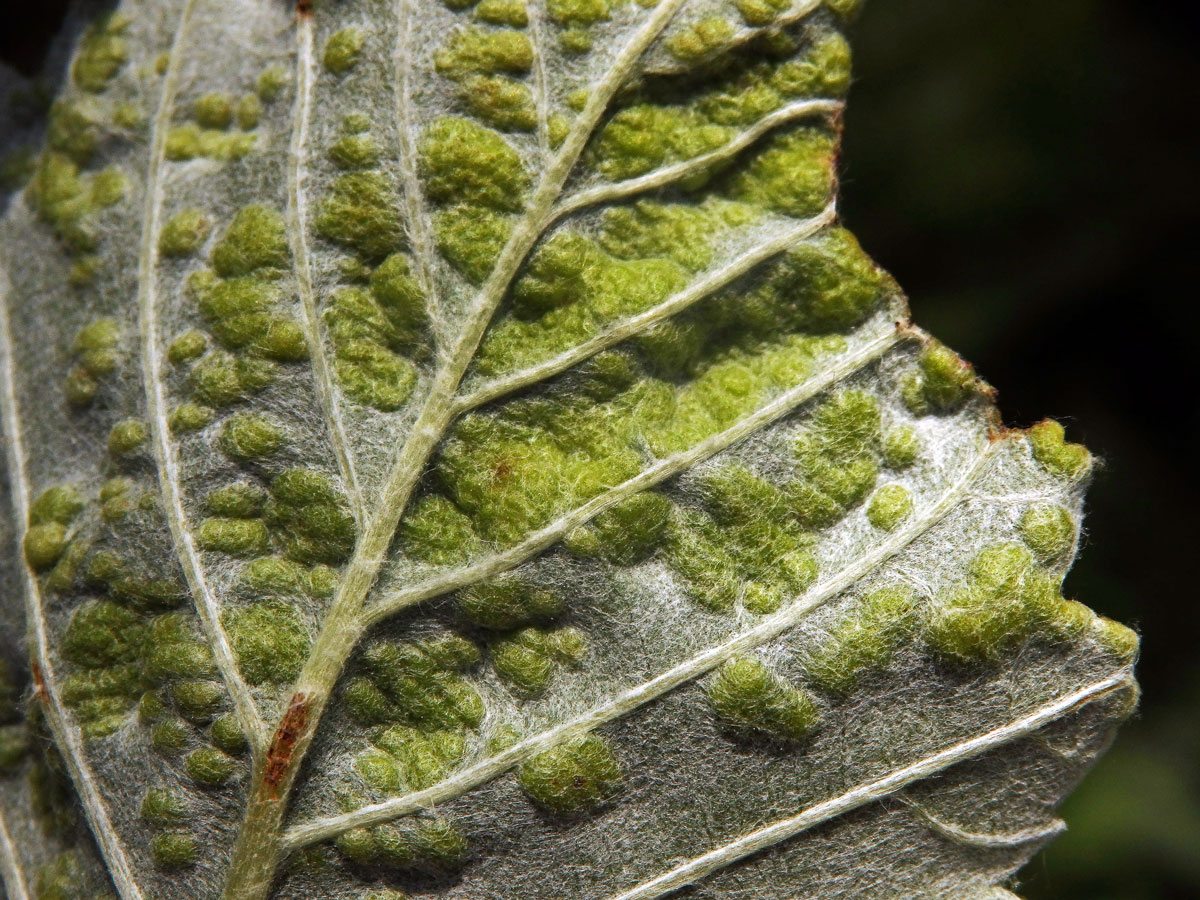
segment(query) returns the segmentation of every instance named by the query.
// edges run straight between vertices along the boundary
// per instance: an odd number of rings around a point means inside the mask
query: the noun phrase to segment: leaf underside
[[[1000,426],[991,391],[959,357],[911,325],[902,293],[837,222],[836,166],[855,0],[355,0],[297,5],[261,0],[126,0],[83,33],[24,187],[0,224],[0,405],[5,433],[0,685],[0,873],[10,898],[496,898],[1005,897],[1015,870],[1064,827],[1053,812],[1134,706],[1137,636],[1060,593],[1078,542],[1090,457],[1051,420],[1021,432]]]

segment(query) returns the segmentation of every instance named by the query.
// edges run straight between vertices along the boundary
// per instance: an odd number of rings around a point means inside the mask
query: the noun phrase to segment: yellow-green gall
[[[381,156],[380,149],[375,140],[368,135],[362,134],[348,134],[338,139],[328,150],[328,157],[341,169],[361,169],[373,167],[378,164]]]
[[[590,26],[609,19],[614,0],[549,0],[546,7],[549,18],[556,24],[562,26]]]
[[[277,64],[268,67],[261,72],[256,83],[256,90],[259,97],[266,102],[271,102],[278,96],[287,83],[288,77],[286,69],[282,66]]]
[[[128,180],[122,173],[113,168],[107,168],[95,174],[92,179],[90,197],[95,208],[106,208],[116,204],[124,197],[128,187]]]
[[[896,470],[902,470],[912,465],[920,454],[921,446],[920,438],[915,429],[910,426],[900,426],[890,430],[884,435],[882,449],[883,461],[887,467]]]
[[[888,587],[874,591],[852,607],[849,613],[831,629],[829,637],[809,653],[805,661],[805,670],[818,686],[838,694],[847,694],[865,672],[884,668],[907,631],[912,627],[915,599],[911,591],[903,587]]]
[[[262,113],[262,104],[258,96],[254,94],[246,94],[239,99],[236,106],[235,113],[238,125],[244,130],[254,129],[258,124]]]
[[[197,544],[204,549],[242,558],[249,558],[262,555],[269,550],[269,535],[265,523],[260,519],[209,518],[201,522],[196,533]]]
[[[129,21],[112,13],[101,18],[88,29],[81,42],[79,51],[71,68],[72,78],[81,89],[93,93],[102,92],[128,59],[128,45],[121,36]]]
[[[225,129],[232,123],[234,112],[233,98],[229,94],[221,93],[210,93],[202,96],[195,101],[193,111],[196,122],[204,128]]]
[[[510,576],[464,589],[457,596],[458,606],[472,623],[487,628],[498,630],[506,630],[537,622],[550,621],[562,613],[564,607],[562,599],[556,593],[530,584],[519,578]]]
[[[285,596],[302,594],[308,587],[306,570],[301,565],[281,557],[268,556],[253,560],[241,571],[240,582],[244,587],[246,594],[253,597],[273,594]],[[258,515],[256,510],[249,515]]]
[[[754,27],[768,25],[792,4],[789,0],[736,0],[735,4],[745,24]]]
[[[480,206],[497,211],[516,212],[521,209],[530,181],[519,155],[500,135],[464,118],[441,117],[431,125],[421,144],[421,166],[426,179],[426,188],[429,198],[440,203],[461,203]]]
[[[173,434],[181,434],[202,429],[211,423],[215,416],[214,410],[209,407],[193,403],[183,403],[172,410],[168,417],[168,426]]]
[[[117,354],[115,349],[119,341],[120,331],[118,323],[112,318],[101,318],[92,321],[78,332],[72,346],[72,353],[79,359],[82,366],[91,376],[98,378],[109,375],[115,370],[117,362]]]
[[[932,412],[948,412],[959,408],[971,395],[975,389],[975,370],[951,350],[935,342],[922,351],[918,363],[918,372],[910,374],[902,383],[902,396],[907,406],[914,414],[923,415]]]
[[[818,723],[820,713],[814,701],[808,693],[789,684],[754,657],[738,656],[724,663],[705,686],[705,694],[714,711],[725,725],[736,731],[782,741],[797,741],[808,735]]]
[[[329,194],[319,204],[315,224],[318,233],[329,240],[347,247],[359,254],[365,260],[372,263],[381,260],[400,247],[403,237],[403,229],[395,199],[396,192],[389,178],[378,170],[342,174],[334,181]]]
[[[141,815],[149,824],[159,827],[168,827],[185,821],[190,812],[190,807],[184,796],[177,792],[166,789],[150,789],[144,797],[140,809]]]
[[[160,236],[159,246],[163,255],[170,257],[181,257],[195,253],[207,238],[212,226],[212,220],[202,209],[190,208],[181,211],[172,216],[164,226]]]
[[[537,125],[537,114],[531,89],[527,84],[507,76],[492,76],[476,75],[466,79],[462,86],[462,98],[473,114],[490,125],[504,131],[533,131]]]
[[[126,419],[113,426],[108,437],[107,446],[109,453],[115,456],[122,456],[131,454],[139,450],[145,443],[148,437],[148,431],[145,423],[137,419]]]
[[[1105,651],[1123,662],[1129,663],[1135,660],[1139,651],[1140,639],[1136,632],[1124,625],[1108,618],[1097,616],[1092,623],[1094,636],[1097,642]]]
[[[68,532],[66,527],[56,522],[33,526],[28,529],[22,543],[25,558],[30,567],[39,572],[45,571],[53,567],[67,546]]]
[[[167,358],[172,365],[180,365],[202,356],[207,346],[207,339],[202,332],[192,330],[179,335],[169,345],[167,351]]]
[[[688,26],[672,35],[666,41],[666,49],[681,62],[696,62],[712,54],[727,43],[733,37],[734,27],[729,21],[714,17],[710,17]]]
[[[1091,613],[1080,604],[1065,600],[1060,593],[1060,578],[1037,565],[1028,549],[1016,543],[992,545],[981,551],[972,562],[965,586],[945,592],[934,601],[926,628],[927,639],[935,651],[948,660],[964,662],[994,661],[1004,653],[1035,637],[1056,641],[1076,640],[1091,622]]]
[[[1061,424],[1052,420],[1046,420],[1028,429],[1028,439],[1035,459],[1050,473],[1059,477],[1074,480],[1087,472],[1091,463],[1091,455],[1083,445],[1065,442],[1065,430]]]
[[[816,215],[827,205],[833,191],[835,138],[829,131],[813,127],[804,127],[769,140],[763,149],[751,158],[748,165],[732,177],[729,188],[731,198],[791,216],[804,217]]]
[[[155,835],[150,842],[150,850],[155,865],[160,869],[171,870],[182,868],[194,864],[199,856],[199,842],[192,834],[180,831],[169,831]]]
[[[280,600],[261,600],[250,605],[229,610],[223,618],[230,640],[237,655],[240,670],[250,684],[271,683],[289,683],[298,675],[309,651],[309,635],[295,607]]]
[[[524,28],[528,23],[528,14],[526,9],[525,0],[481,0],[475,10],[475,17],[480,21],[495,25],[505,25],[517,28]]]
[[[236,761],[222,751],[212,747],[202,747],[192,752],[186,757],[184,765],[186,773],[199,784],[206,786],[216,786],[226,783],[234,774],[236,767]]]
[[[260,460],[267,459],[277,454],[282,447],[284,440],[284,432],[278,425],[261,415],[250,413],[239,413],[229,418],[221,429],[219,440],[222,450],[231,457],[238,460]]]
[[[290,258],[285,224],[281,215],[272,208],[258,204],[245,207],[239,211],[212,253],[212,264],[217,273],[226,278],[247,275],[261,268],[279,269],[286,267]]]
[[[335,74],[342,74],[350,70],[358,63],[364,47],[365,40],[361,31],[356,28],[347,28],[337,32],[327,40],[322,58],[323,65],[326,70]]]
[[[671,503],[661,494],[647,492],[630,497],[596,517],[589,527],[571,533],[565,544],[574,552],[585,555],[598,556],[618,565],[627,566],[641,562],[652,556],[665,540],[671,519]]]
[[[402,722],[421,729],[477,728],[484,717],[483,701],[477,690],[460,675],[477,663],[481,656],[474,644],[455,634],[406,644],[382,642],[369,647],[361,658],[368,677],[354,678],[346,688],[345,698],[352,715],[363,724]]]
[[[531,758],[521,766],[518,777],[519,785],[535,803],[550,812],[563,815],[581,812],[596,807],[616,794],[624,780],[620,764],[606,741],[594,734],[571,739]]]
[[[438,53],[435,59],[437,71],[455,80],[462,80],[473,74],[499,74],[524,75],[532,68],[533,56],[532,43],[524,32],[508,29],[467,28],[454,32],[445,48]]]
[[[270,362],[241,356],[237,357],[226,353],[210,353],[197,363],[191,374],[191,383],[197,400],[207,406],[226,407],[259,391],[275,381],[277,371]]]
[[[561,628],[550,631],[530,626],[496,643],[491,647],[493,664],[498,675],[520,695],[528,697],[539,696],[545,691],[556,669],[561,665],[576,666],[587,652],[587,640],[581,632],[573,628]]]
[[[1073,546],[1075,535],[1075,524],[1070,512],[1063,507],[1051,504],[1040,504],[1029,508],[1024,512],[1020,521],[1020,532],[1023,540],[1039,559],[1044,562],[1051,562],[1062,557]]]
[[[906,488],[897,484],[890,484],[882,487],[873,495],[868,505],[866,513],[868,521],[876,528],[886,531],[892,531],[911,515],[913,508],[912,496]]]

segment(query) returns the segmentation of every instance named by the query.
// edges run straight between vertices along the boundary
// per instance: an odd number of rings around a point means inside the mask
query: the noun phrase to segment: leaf
[[[1062,596],[1092,458],[1050,420],[1022,433],[1001,427],[990,391],[955,354],[909,324],[903,294],[837,222],[835,165],[850,52],[841,31],[858,4],[841,0],[464,0],[282,4],[127,0],[83,34],[30,181],[1,226],[0,384],[13,522],[3,569],[6,658],[33,657],[0,713],[0,861],[12,896],[95,896],[104,870],[121,897],[383,896],[645,898],[672,896],[1005,896],[1014,871],[1062,827],[1052,812],[1134,706],[1135,634]],[[49,729],[92,835],[54,829],[55,813],[28,791],[38,728]]]

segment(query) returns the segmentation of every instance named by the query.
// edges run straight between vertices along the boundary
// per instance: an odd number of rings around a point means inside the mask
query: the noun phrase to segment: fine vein
[[[364,521],[365,514],[362,492],[342,416],[338,390],[333,381],[320,329],[320,321],[313,284],[307,229],[307,144],[314,88],[313,22],[310,16],[300,16],[297,25],[297,93],[294,112],[294,124],[289,155],[288,187],[291,243],[298,289],[305,321],[306,337],[313,368],[315,389],[328,426],[340,473],[346,486],[352,513],[358,522]]]
[[[912,809],[933,831],[950,840],[968,846],[987,848],[1001,848],[1014,847],[1036,842],[1047,841],[1066,831],[1066,823],[1059,819],[1054,819],[1045,825],[1033,827],[1014,832],[1002,833],[975,832],[942,820],[931,813],[918,803],[900,794],[898,799]]]
[[[207,584],[199,555],[185,521],[177,459],[170,440],[157,318],[157,276],[163,193],[162,175],[166,141],[182,67],[183,41],[196,0],[188,0],[174,41],[158,107],[153,121],[138,266],[138,298],[143,376],[154,456],[158,467],[165,512],[176,549],[201,622],[212,649],[214,660],[230,693],[238,721],[256,758],[265,750],[264,726],[251,694],[240,673],[229,640],[221,624],[219,604]]]
[[[602,725],[625,716],[679,686],[700,677],[735,656],[747,652],[789,631],[813,610],[845,592],[935,526],[964,500],[1003,442],[990,443],[939,500],[904,529],[893,534],[888,540],[830,577],[817,582],[807,593],[753,627],[596,707],[581,716],[518,743],[499,754],[482,761],[425,790],[383,801],[351,812],[296,826],[285,835],[286,845],[291,849],[336,836],[351,828],[373,825],[447,802],[491,780],[525,760],[564,741],[588,733]]]
[[[533,90],[537,120],[537,136],[542,158],[547,160],[550,155],[548,81],[546,67],[545,13],[544,0],[527,0],[528,31],[533,52]]]
[[[143,900],[132,868],[86,755],[80,731],[70,723],[62,701],[51,655],[40,586],[32,570],[22,564],[22,576],[25,587],[28,650],[33,661],[35,683],[43,714],[64,759],[77,791],[80,803],[109,869],[114,885],[124,900]],[[30,503],[23,434],[15,383],[16,376],[8,307],[8,281],[6,273],[0,268],[0,420],[3,424],[14,519],[20,528],[28,523]]]
[[[1032,733],[1046,725],[1131,683],[1128,672],[1123,670],[1049,703],[1031,713],[965,741],[953,745],[896,770],[881,778],[861,784],[843,794],[815,805],[790,818],[778,821],[695,858],[626,892],[613,896],[609,900],[654,900],[710,875],[738,861],[777,844],[815,826],[890,795],[910,784]]]
[[[617,323],[605,331],[543,362],[519,372],[497,378],[485,383],[473,392],[459,397],[453,407],[455,416],[538,383],[565,371],[605,349],[627,340],[647,330],[657,323],[678,313],[727,286],[762,263],[811,237],[836,220],[836,202],[832,200],[818,216],[799,222],[768,241],[756,246],[734,258],[659,304]]]

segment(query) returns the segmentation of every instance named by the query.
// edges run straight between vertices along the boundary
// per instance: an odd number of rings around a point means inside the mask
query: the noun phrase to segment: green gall
[[[248,596],[268,595],[293,596],[304,594],[308,586],[306,570],[299,564],[281,557],[268,556],[253,560],[241,571],[240,582]]]
[[[455,634],[418,642],[401,644],[385,642],[374,644],[363,653],[362,661],[367,677],[353,679],[346,689],[346,700],[353,716],[362,724],[400,723],[421,729],[477,728],[483,718],[484,708],[480,694],[460,675],[480,660],[479,650],[471,643]]]
[[[207,339],[202,332],[192,330],[179,335],[168,345],[167,356],[169,362],[174,365],[180,365],[198,358],[203,355],[207,346]]]
[[[455,80],[461,80],[472,74],[500,74],[525,75],[531,70],[533,59],[532,45],[527,35],[520,31],[505,29],[468,28],[454,32],[445,48],[435,56],[436,71]]]
[[[881,487],[871,498],[866,513],[868,521],[876,528],[890,532],[911,515],[913,508],[913,501],[910,492],[901,485],[892,484]]]
[[[208,518],[202,521],[196,531],[197,544],[204,549],[242,558],[249,558],[262,555],[269,550],[269,535],[265,523],[259,519]]]
[[[210,407],[192,403],[184,403],[173,409],[168,418],[168,426],[173,434],[179,434],[199,430],[210,424],[216,415]]]
[[[507,630],[537,622],[550,621],[562,613],[564,608],[561,598],[551,591],[536,587],[519,578],[510,576],[463,589],[457,596],[457,602],[460,610],[473,624],[496,630]]]
[[[902,470],[912,465],[919,456],[921,448],[920,438],[915,429],[910,426],[900,426],[890,430],[884,435],[882,447],[882,455],[884,463],[887,467],[896,470]]]
[[[196,100],[193,106],[193,112],[196,122],[204,128],[225,129],[229,127],[233,120],[234,108],[232,96],[222,93],[210,93],[202,96]]]
[[[35,500],[29,510],[29,524],[34,525],[53,523],[68,525],[85,507],[85,499],[73,485],[59,485],[43,491]]]
[[[181,211],[172,216],[164,226],[160,235],[159,247],[164,256],[179,257],[190,255],[197,251],[207,238],[212,226],[212,220],[202,209],[190,208]]]
[[[288,265],[290,256],[284,220],[277,211],[262,205],[249,205],[240,210],[214,248],[211,257],[213,266],[219,275],[226,278],[248,275],[262,268],[281,269]]]
[[[231,714],[226,714],[216,718],[213,722],[210,729],[210,737],[215,746],[226,753],[234,756],[239,755],[247,749],[248,743],[245,735],[239,725],[235,716]]]
[[[589,527],[569,535],[566,544],[569,549],[582,555],[599,556],[617,565],[628,566],[645,561],[653,555],[666,539],[671,519],[672,504],[660,494],[648,492],[628,498],[595,518]]]
[[[261,600],[247,606],[234,608],[225,613],[223,620],[238,659],[239,667],[244,676],[251,684],[272,683],[288,683],[296,678],[307,656],[309,648],[309,634],[294,606],[279,600]]]
[[[155,835],[150,842],[150,851],[155,865],[159,868],[167,870],[179,869],[193,864],[198,860],[200,847],[198,840],[190,833],[175,831],[170,831]]]
[[[571,739],[526,761],[519,770],[518,781],[525,793],[538,805],[549,812],[562,815],[573,814],[594,808],[612,797],[619,789],[623,780],[622,768],[606,741],[594,734]]]
[[[350,134],[342,137],[329,147],[327,155],[334,164],[343,169],[358,169],[371,168],[379,163],[381,154],[379,146],[369,135],[359,134]]]
[[[344,174],[334,180],[329,194],[319,203],[315,224],[317,232],[328,240],[351,249],[369,263],[381,260],[400,247],[403,237],[403,228],[395,200],[395,190],[389,178],[378,170]]]
[[[148,438],[148,429],[143,421],[135,419],[127,419],[116,424],[110,431],[107,442],[107,446],[109,453],[115,456],[122,456],[131,454],[139,450],[145,443]]]
[[[224,690],[218,682],[204,680],[187,680],[174,683],[171,688],[173,700],[181,715],[192,722],[201,722],[209,720],[223,705],[225,698]]]
[[[199,784],[205,786],[218,786],[227,782],[233,777],[236,767],[236,760],[219,750],[211,747],[203,747],[191,752],[185,759],[184,767],[189,777]]]
[[[266,492],[256,484],[242,481],[229,484],[209,493],[204,500],[208,511],[214,515],[233,518],[253,518],[261,515],[266,499]]]
[[[475,15],[478,20],[495,25],[505,25],[517,28],[525,28],[528,24],[528,15],[525,4],[525,0],[481,0],[475,11]]]
[[[127,26],[128,20],[113,14],[102,17],[88,28],[81,41],[79,50],[71,67],[71,75],[74,81],[81,89],[93,93],[102,93],[128,59],[128,45],[121,35]]]
[[[141,815],[149,824],[159,827],[168,827],[183,822],[191,812],[190,807],[184,796],[177,792],[165,789],[154,789],[147,791],[140,808]]]
[[[222,352],[211,352],[199,361],[191,373],[191,386],[197,400],[205,405],[219,408],[229,406],[254,394],[274,382],[277,372],[273,365],[267,361],[235,356]]]
[[[1126,663],[1132,663],[1138,655],[1140,640],[1136,632],[1126,626],[1105,617],[1095,617],[1093,624],[1093,631],[1096,641],[1105,651],[1119,660]]]
[[[742,656],[726,661],[705,686],[705,694],[711,706],[723,723],[735,731],[782,741],[798,741],[808,735],[818,723],[820,715],[816,704],[807,693],[790,685],[753,657]]]
[[[280,427],[261,415],[249,413],[239,413],[229,418],[221,429],[219,440],[222,450],[231,457],[238,460],[264,460],[276,455],[282,447],[284,440],[284,433]]]
[[[498,675],[520,696],[535,697],[544,693],[557,668],[562,665],[576,666],[587,653],[587,641],[583,634],[574,628],[562,628],[551,631],[534,627],[522,629],[509,637],[495,642],[491,647],[493,665]]]
[[[860,600],[831,630],[828,638],[809,653],[805,661],[806,674],[819,686],[836,694],[844,695],[850,692],[866,672],[884,670],[906,634],[912,627],[915,608],[915,597],[909,589],[902,587],[887,587],[875,591]]]
[[[342,74],[353,68],[358,62],[364,46],[365,40],[361,31],[356,28],[347,28],[337,32],[327,40],[322,58],[322,63],[327,71],[334,74]]]
[[[1073,546],[1075,537],[1075,526],[1073,518],[1068,510],[1060,506],[1049,504],[1040,504],[1029,508],[1023,513],[1019,526],[1022,539],[1041,561],[1048,563],[1060,558]]]
[[[155,723],[151,729],[151,744],[155,751],[163,755],[174,755],[179,753],[188,745],[190,738],[190,731],[186,723],[179,719],[171,719]]]
[[[678,60],[688,63],[693,63],[711,55],[729,42],[734,33],[734,26],[726,20],[714,17],[709,17],[676,32],[667,39],[666,48]]]
[[[1058,477],[1073,480],[1078,478],[1087,472],[1091,464],[1091,456],[1083,445],[1065,442],[1065,430],[1061,424],[1052,420],[1045,420],[1029,429],[1028,438],[1034,457],[1048,472]]]
[[[799,128],[787,134],[771,138],[762,150],[752,158],[747,166],[732,177],[728,189],[730,198],[795,217],[809,217],[818,214],[828,203],[834,187],[834,166],[835,138],[827,131],[816,128]]]
[[[253,94],[246,94],[237,101],[235,113],[237,122],[240,128],[247,130],[253,129],[258,125],[262,112],[262,104],[258,96]]]
[[[356,537],[355,523],[343,496],[328,476],[314,470],[304,469],[288,469],[274,478],[270,487],[271,497],[263,513],[284,546],[286,555],[296,561],[311,564],[316,563],[339,564],[348,558],[353,548]]]
[[[923,350],[918,361],[918,371],[907,376],[901,385],[902,398],[910,410],[917,415],[924,415],[933,412],[951,412],[962,406],[975,390],[976,379],[973,368],[952,351],[935,341]]]
[[[256,84],[256,92],[263,101],[270,102],[276,99],[288,82],[288,72],[282,65],[272,65],[262,71],[258,77]]]
[[[445,117],[435,120],[422,140],[420,148],[422,172],[426,180],[426,191],[431,200],[440,203],[462,203],[502,212],[518,212],[521,208],[531,179],[518,154],[500,135],[466,119]]]

